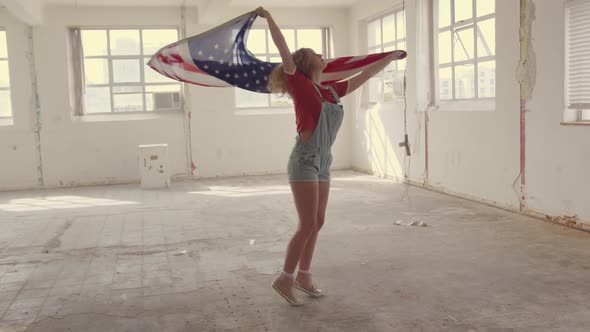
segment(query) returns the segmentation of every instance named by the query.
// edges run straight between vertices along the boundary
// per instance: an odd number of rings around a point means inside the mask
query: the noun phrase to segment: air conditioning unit
[[[179,110],[181,106],[180,97],[180,92],[158,92],[153,94],[153,103],[155,111],[168,110]]]

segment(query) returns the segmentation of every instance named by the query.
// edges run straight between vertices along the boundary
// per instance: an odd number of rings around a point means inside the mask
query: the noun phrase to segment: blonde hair
[[[274,68],[270,75],[267,87],[273,93],[284,94],[288,92],[287,78],[282,63]],[[300,70],[306,77],[310,78],[310,62],[311,58],[307,52],[312,50],[308,48],[301,48],[292,54],[292,55],[296,68]]]

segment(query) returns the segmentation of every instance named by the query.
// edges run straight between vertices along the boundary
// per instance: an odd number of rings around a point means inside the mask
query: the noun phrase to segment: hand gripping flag
[[[267,87],[268,78],[274,67],[280,64],[267,62],[258,59],[245,48],[249,30],[257,16],[255,12],[250,12],[229,21],[215,28],[195,36],[178,41],[163,48],[153,55],[148,64],[152,68],[163,75],[175,80],[198,85],[214,87],[237,87],[255,92],[270,93]],[[407,52],[400,50],[389,52],[353,57],[349,56],[326,60],[327,66],[324,70],[320,79],[323,84],[340,81],[352,77],[369,65],[384,58],[391,53],[396,53],[396,60],[405,58]]]

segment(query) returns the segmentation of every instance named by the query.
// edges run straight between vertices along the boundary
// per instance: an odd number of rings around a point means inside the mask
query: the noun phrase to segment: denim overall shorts
[[[343,120],[344,111],[338,96],[332,86],[328,87],[338,104],[331,103],[325,100],[316,85],[314,83],[314,87],[322,100],[322,107],[316,128],[307,143],[302,142],[299,135],[296,136],[296,142],[291,153],[288,164],[288,174],[289,182],[330,182],[330,168],[332,161],[331,149]]]

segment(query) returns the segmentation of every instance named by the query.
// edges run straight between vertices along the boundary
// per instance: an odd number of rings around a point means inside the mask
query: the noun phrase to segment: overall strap
[[[338,95],[333,87],[334,86],[328,86],[328,88],[332,93],[334,98],[339,105],[340,103],[340,99]]]
[[[312,83],[315,89],[319,95],[321,100],[323,101],[324,100],[323,96],[321,92],[318,88],[315,83]]]

